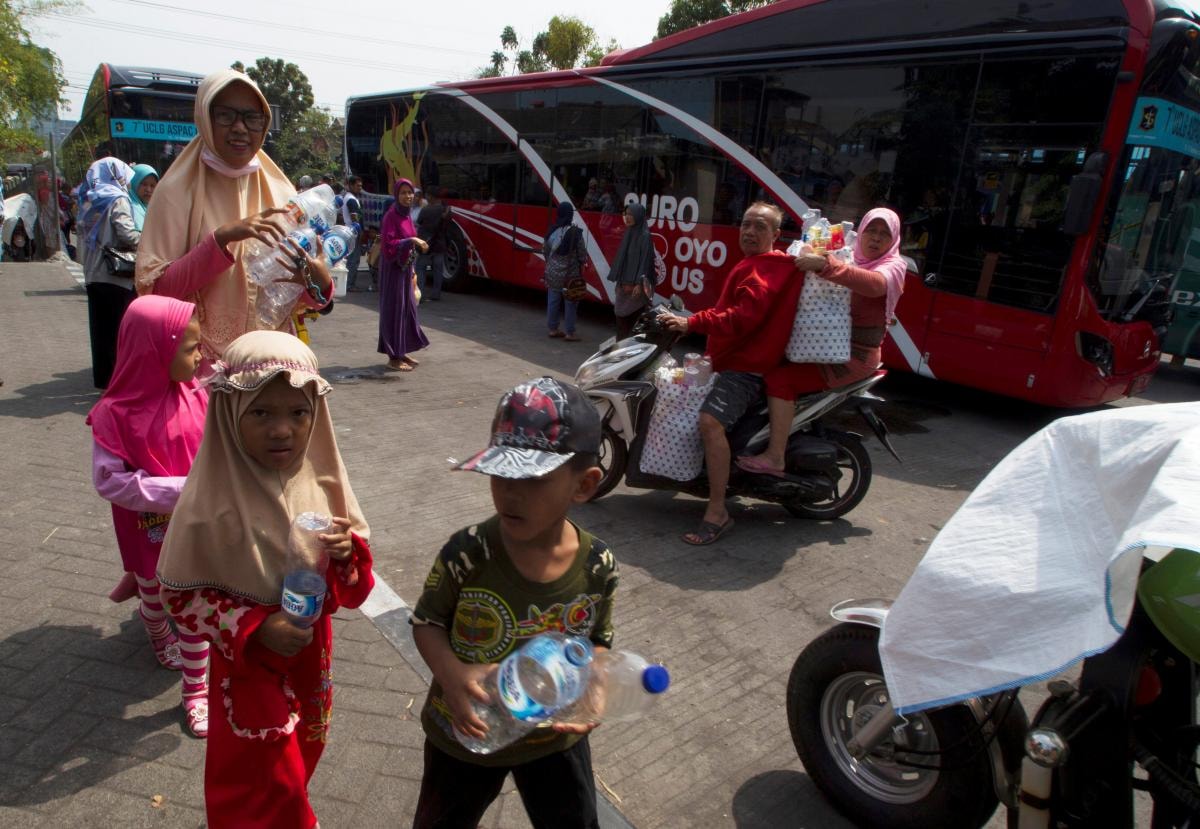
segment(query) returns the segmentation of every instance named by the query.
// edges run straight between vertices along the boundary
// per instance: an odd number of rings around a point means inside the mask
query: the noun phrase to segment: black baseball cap
[[[580,452],[598,454],[601,446],[601,426],[599,414],[594,406],[576,386],[546,376],[516,386],[501,397],[492,425],[492,437],[488,447],[453,468],[511,479],[522,479],[539,477],[555,470]]]

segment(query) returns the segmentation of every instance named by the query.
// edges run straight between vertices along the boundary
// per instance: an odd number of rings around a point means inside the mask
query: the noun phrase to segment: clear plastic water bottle
[[[488,706],[473,700],[474,713],[487,725],[488,734],[480,740],[455,731],[455,736],[470,751],[480,754],[490,754],[518,740],[550,717],[553,712],[574,702],[587,687],[593,653],[591,643],[584,638],[557,633],[546,633],[529,640],[524,646],[504,659],[483,686],[494,702]]]
[[[282,609],[297,627],[308,628],[320,617],[327,586],[325,576],[329,561],[327,552],[318,536],[331,530],[333,525],[331,516],[317,512],[305,512],[297,515],[292,524],[287,551],[287,568],[281,596]]]
[[[278,260],[290,260],[294,254],[286,241],[277,247],[268,247],[260,246],[259,254],[245,260],[247,274],[252,281],[261,286],[267,286],[279,280],[289,279],[292,275],[291,269]],[[311,256],[316,254],[320,240],[316,232],[308,226],[290,231],[286,237]]]
[[[670,676],[665,666],[648,662],[645,658],[631,652],[615,650],[598,652],[591,665],[590,678],[587,688],[576,702],[555,712],[551,718],[552,722],[587,724],[605,722],[622,722],[639,718],[653,707],[670,685]]]
[[[319,236],[327,231],[333,224],[336,218],[333,190],[328,185],[323,184],[297,194],[286,205],[287,212],[274,218],[283,224],[285,232],[307,227],[311,229]],[[242,256],[250,271],[250,263],[264,259],[272,262],[275,254],[280,252],[280,245],[268,245],[250,238],[243,243]]]
[[[321,238],[321,242],[328,264],[332,268],[353,250],[357,240],[357,235],[352,228],[342,225],[334,225]]]

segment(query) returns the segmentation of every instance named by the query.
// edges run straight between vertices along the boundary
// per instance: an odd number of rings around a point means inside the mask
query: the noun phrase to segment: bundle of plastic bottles
[[[244,243],[243,254],[248,277],[260,288],[256,308],[260,323],[267,327],[276,328],[287,318],[305,287],[291,280],[292,272],[286,263],[295,256],[289,241],[309,255],[314,255],[319,247],[324,252],[328,265],[332,267],[352,250],[357,235],[351,227],[332,224],[336,216],[333,191],[328,185],[321,185],[294,196],[287,204],[287,213],[280,215],[288,234],[279,245],[266,245],[253,238]]]
[[[820,210],[811,209],[802,216],[802,234],[800,239],[792,243],[787,252],[794,256],[799,255],[805,245],[811,248],[812,252],[820,255],[831,254],[845,261],[851,261],[857,236],[853,222],[832,223],[821,215]]]
[[[633,719],[645,713],[669,686],[669,674],[664,666],[651,664],[638,655],[624,651],[602,651],[597,654],[587,639],[560,633],[546,633],[533,638],[501,662],[498,669],[483,684],[493,702],[488,705],[473,701],[474,713],[487,725],[488,733],[484,738],[473,738],[456,731],[455,736],[468,749],[477,754],[490,754],[516,741],[535,729],[557,723],[585,724]]]

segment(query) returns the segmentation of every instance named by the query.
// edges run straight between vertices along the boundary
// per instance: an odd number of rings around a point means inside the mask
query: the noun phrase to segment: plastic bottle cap
[[[664,692],[669,687],[670,681],[669,673],[664,665],[649,665],[643,672],[642,679],[642,683],[645,690],[652,694],[658,694]]]

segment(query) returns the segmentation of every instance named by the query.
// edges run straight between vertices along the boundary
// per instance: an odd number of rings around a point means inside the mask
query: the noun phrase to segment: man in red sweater
[[[786,253],[772,249],[779,236],[783,213],[777,206],[757,201],[746,210],[740,227],[739,244],[745,258],[732,269],[715,306],[687,317],[665,313],[662,322],[669,330],[707,334],[707,351],[719,376],[702,407],[699,420],[709,484],[709,500],[699,530],[685,534],[682,540],[693,545],[709,544],[720,538],[734,523],[727,510],[725,498],[731,463],[731,450],[726,434],[749,408],[764,398],[763,373],[780,364],[792,329],[804,277]]]

